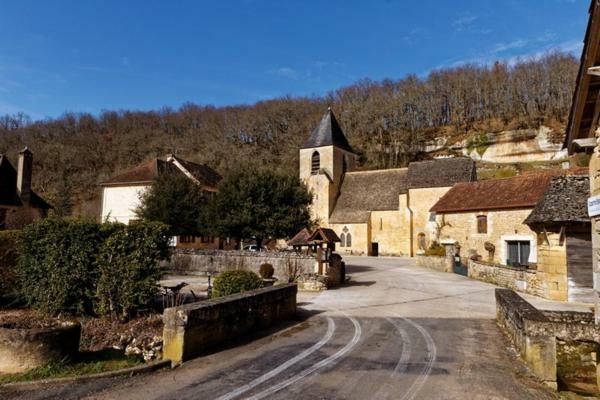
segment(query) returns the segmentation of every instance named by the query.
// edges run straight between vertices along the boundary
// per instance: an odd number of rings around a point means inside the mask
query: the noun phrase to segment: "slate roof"
[[[6,206],[15,207],[24,206],[17,191],[17,172],[15,169],[4,155],[0,154],[0,206]],[[31,191],[29,203],[33,208],[47,209],[45,210],[52,208],[52,206],[46,202],[43,198],[33,191]]]
[[[590,195],[589,176],[560,176],[552,179],[546,191],[541,199],[525,221],[525,224],[532,226],[544,224],[553,225],[561,225],[571,223],[590,223],[590,219],[587,211],[587,200]]]
[[[161,174],[170,171],[181,171],[172,163],[157,158],[139,165],[113,177],[101,183],[102,186],[119,186],[141,184],[149,184]],[[211,188],[216,188],[221,178],[219,174],[211,168],[205,165],[195,163],[172,156],[201,183]]]
[[[302,149],[309,148],[314,148],[334,145],[340,148],[348,151],[354,153],[354,152],[333,113],[330,108],[322,118],[319,124],[312,133],[310,137],[301,147]]]
[[[514,177],[501,179],[493,179],[481,181],[455,184],[430,210],[431,212],[442,213],[493,210],[527,208],[533,208],[542,197],[554,176],[572,173],[572,171],[552,170],[553,171],[533,172]]]
[[[450,187],[459,182],[470,182],[476,180],[476,169],[475,162],[470,158],[460,157],[450,158],[409,163],[408,172],[408,184],[411,189],[423,188],[446,187]]]
[[[408,191],[407,167],[402,169],[394,169],[358,172],[349,172],[345,174],[335,208],[330,217],[330,223],[366,223],[370,216],[370,211],[399,210],[399,195]]]

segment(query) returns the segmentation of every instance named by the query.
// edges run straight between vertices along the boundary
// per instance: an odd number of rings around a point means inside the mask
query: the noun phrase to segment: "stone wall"
[[[468,267],[468,277],[513,290],[535,295],[541,295],[540,283],[535,270],[524,269],[484,262],[479,261],[469,260]]]
[[[496,289],[497,322],[502,327],[513,343],[522,358],[539,378],[553,388],[557,387],[557,375],[558,371],[581,372],[589,375],[589,360],[598,360],[597,353],[600,342],[600,328],[594,324],[594,316],[591,312],[587,313],[564,311],[543,311],[537,309],[512,290],[504,289]],[[598,379],[597,375],[591,377]]]
[[[370,235],[371,231],[370,227],[370,223],[358,223],[356,224],[330,224],[330,228],[334,230],[339,237],[343,233],[350,233],[352,237],[351,246],[349,247],[341,247],[340,243],[336,244],[336,249],[340,254],[365,255],[370,255],[370,251],[371,239]]]
[[[292,280],[301,274],[311,273],[315,271],[316,260],[314,256],[297,253],[285,252],[261,252],[206,250],[179,250],[174,253],[167,267],[177,273],[197,274],[209,272],[221,272],[231,270],[249,270],[259,274],[260,264],[269,263],[274,267],[274,276],[279,280],[285,282]]]
[[[163,314],[164,327],[163,332],[164,345],[163,350],[165,359],[171,359],[173,366],[185,361],[203,354],[231,340],[257,330],[264,329],[279,321],[294,318],[296,311],[297,284],[284,284],[260,289],[206,301],[166,309]]]
[[[441,197],[449,191],[451,187],[439,187],[435,188],[409,189],[409,206],[412,213],[412,237],[411,241],[412,245],[411,251],[413,256],[419,253],[419,243],[418,238],[419,234],[425,234],[426,249],[430,246],[432,242],[439,239],[436,236],[436,220],[430,221],[430,210]]]
[[[78,354],[82,326],[78,323],[64,323],[64,325],[50,328],[26,329],[0,327],[0,373],[18,373],[50,364],[72,359]]]
[[[566,246],[566,241],[559,233],[553,232],[539,233],[538,260],[538,273],[540,285],[540,296],[551,300],[568,301],[567,255]]]
[[[453,262],[451,257],[416,255],[416,266],[423,267],[435,270],[439,272],[452,272]]]

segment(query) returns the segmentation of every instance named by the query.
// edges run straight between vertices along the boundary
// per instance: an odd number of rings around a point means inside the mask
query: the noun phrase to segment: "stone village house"
[[[102,193],[101,219],[116,222],[127,224],[134,222],[137,218],[135,211],[140,205],[140,197],[160,174],[170,172],[181,173],[202,187],[202,189],[210,195],[216,193],[218,184],[222,178],[218,173],[208,166],[187,161],[174,155],[168,155],[165,160],[157,158],[132,168],[101,183]],[[179,248],[208,249],[220,249],[231,246],[226,241],[215,237],[196,237],[188,235],[175,238],[175,246]]]
[[[407,168],[366,171],[356,171],[358,156],[349,144],[332,111],[329,109],[309,138],[300,149],[300,178],[314,194],[310,213],[321,227],[331,228],[341,239],[337,252],[368,255],[397,255],[412,256],[425,250],[435,238],[435,223],[431,217],[428,209],[456,183],[476,180],[475,162],[468,158],[453,158],[411,163]]]
[[[591,276],[591,243],[586,238],[586,230],[589,236],[589,222],[581,209],[586,197],[582,190],[582,182],[587,182],[586,170],[536,172],[509,178],[457,184],[431,208],[436,215],[441,244],[458,244],[457,254],[469,260],[478,260],[490,264],[485,273],[505,277],[518,274],[510,271],[527,270],[530,277],[527,284],[523,279],[521,290],[546,298],[556,300],[586,301],[592,285]],[[478,272],[470,271],[469,276],[476,276]],[[468,268],[481,268],[471,263]]]
[[[33,156],[32,152],[26,147],[19,154],[17,171],[11,164],[5,155],[0,154],[0,230],[9,229],[19,229],[37,220],[47,216],[48,211],[51,207],[47,202],[32,190]]]

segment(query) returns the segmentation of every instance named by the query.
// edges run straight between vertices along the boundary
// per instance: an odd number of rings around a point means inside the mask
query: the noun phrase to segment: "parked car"
[[[261,251],[259,252],[266,252],[267,250],[267,248],[263,246],[259,248],[256,244],[254,244],[252,245],[245,246],[243,249],[246,251],[255,252]]]

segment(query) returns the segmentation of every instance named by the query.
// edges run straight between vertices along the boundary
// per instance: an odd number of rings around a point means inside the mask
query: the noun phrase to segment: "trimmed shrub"
[[[437,256],[441,257],[446,256],[446,251],[444,246],[436,242],[433,242],[430,246],[425,252],[425,256]]]
[[[159,261],[169,258],[169,229],[165,224],[154,222],[140,222],[115,231],[101,246],[98,259],[99,275],[96,294],[97,298],[96,310],[99,314],[127,319],[139,308],[149,305],[157,291],[157,283],[163,272]]]
[[[0,231],[0,306],[14,301],[17,296],[16,290],[17,282],[16,272],[17,254],[17,231]]]
[[[98,273],[96,266],[96,258],[103,240],[115,229],[114,225],[107,224],[103,225],[93,222],[77,220],[62,220],[49,218],[27,226],[20,233],[18,243],[19,258],[17,268],[20,295],[30,306],[46,314],[55,315],[62,312],[88,314],[93,313],[93,303]]]
[[[228,271],[224,272],[215,278],[212,290],[212,297],[220,297],[247,291],[257,289],[262,287],[262,281],[260,277],[253,272],[241,270],[236,270],[232,271]]]
[[[264,279],[272,279],[272,278],[274,274],[274,269],[272,265],[268,263],[262,263],[264,264],[260,265],[259,272],[260,276]]]

